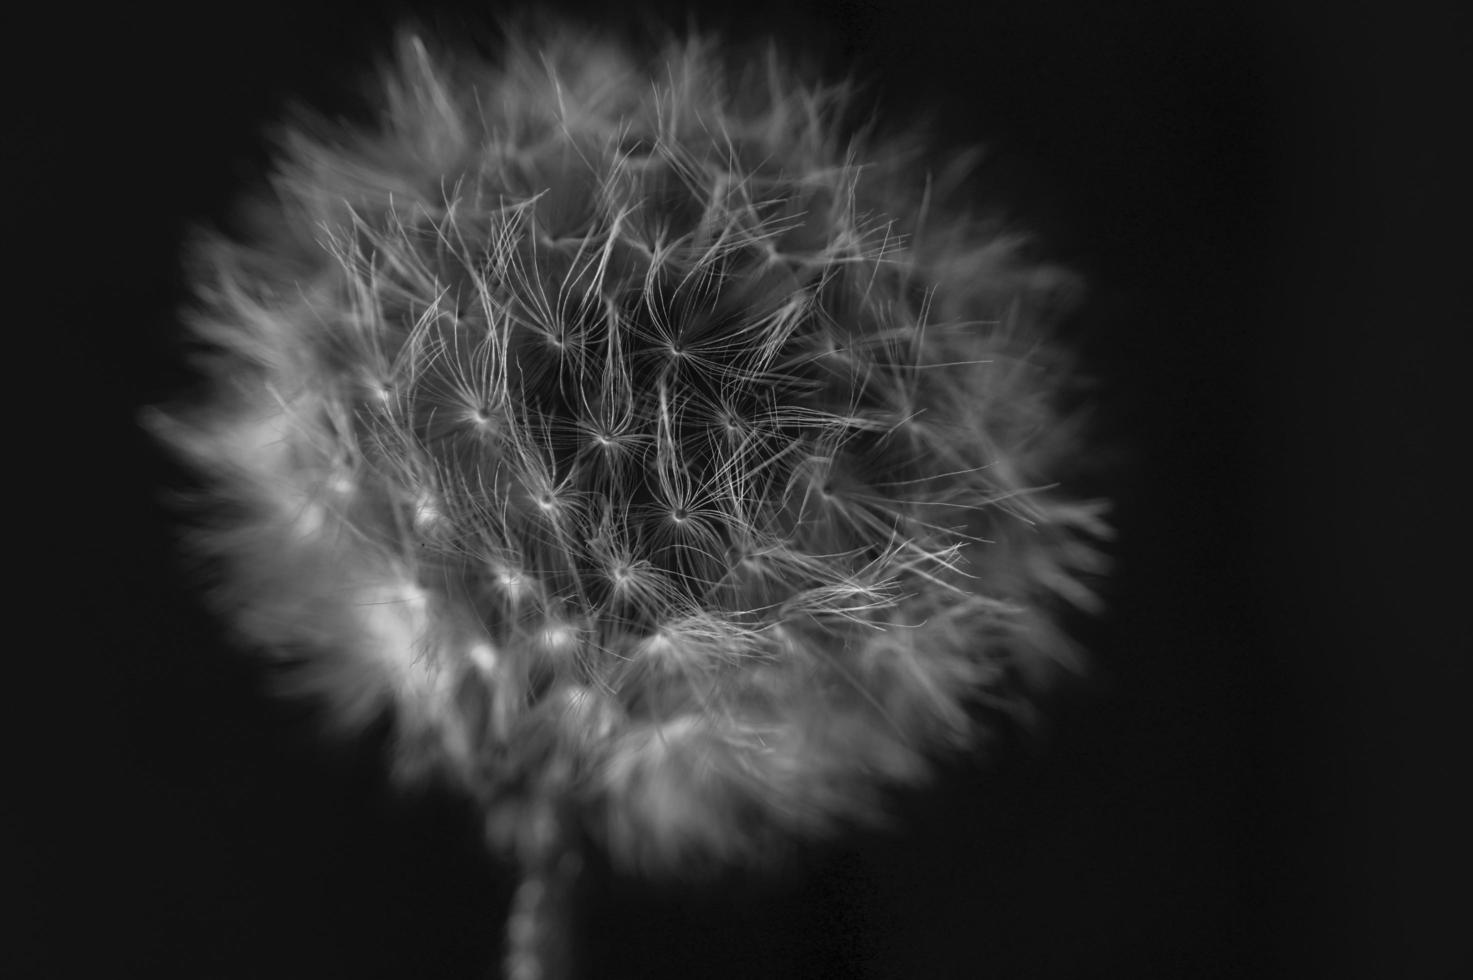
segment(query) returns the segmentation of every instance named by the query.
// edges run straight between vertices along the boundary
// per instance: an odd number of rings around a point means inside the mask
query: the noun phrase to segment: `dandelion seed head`
[[[410,36],[379,83],[380,119],[367,127],[302,121],[283,131],[273,195],[256,203],[263,239],[203,238],[195,328],[221,352],[215,399],[155,415],[155,429],[210,476],[220,498],[246,514],[239,528],[200,530],[199,543],[228,569],[220,603],[251,641],[298,662],[302,680],[348,729],[387,710],[397,722],[401,774],[441,773],[485,807],[489,840],[513,850],[551,813],[571,814],[623,864],[665,873],[696,859],[759,860],[770,841],[876,815],[876,784],[921,779],[929,752],[976,737],[975,699],[1023,700],[1034,681],[1074,656],[1055,614],[1062,603],[1091,608],[1100,510],[1058,488],[1057,463],[1081,452],[1077,429],[1055,406],[1066,374],[1047,333],[1068,274],[1025,258],[1020,240],[971,215],[944,178],[930,178],[918,137],[849,126],[852,88],[816,82],[772,54],[758,71],[732,64],[712,38],[674,41],[651,59],[575,31],[512,34],[496,61],[440,56]]]

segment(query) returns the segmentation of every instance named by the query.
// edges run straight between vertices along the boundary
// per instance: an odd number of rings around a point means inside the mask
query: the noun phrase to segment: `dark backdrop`
[[[894,833],[850,836],[814,849],[785,875],[670,890],[593,874],[582,951],[590,977],[1451,977],[1454,869],[1457,789],[1468,773],[1452,746],[1463,664],[1453,628],[1461,596],[1458,454],[1457,324],[1467,322],[1465,252],[1449,246],[1462,209],[1453,62],[1468,23],[1406,6],[978,0],[760,1],[697,9],[704,22],[742,34],[766,30],[854,66],[892,117],[933,109],[943,145],[985,140],[992,149],[982,183],[1093,282],[1092,300],[1070,328],[1104,387],[1099,422],[1126,462],[1113,482],[1121,539],[1110,615],[1088,631],[1098,683],[1056,707],[1053,726],[981,763],[953,761],[932,790],[897,798]],[[39,346],[11,368],[53,479],[20,485],[19,540],[48,535],[20,574],[41,587],[19,604],[14,657],[44,680],[12,689],[20,823],[9,878],[23,900],[17,975],[70,976],[86,962],[125,977],[478,977],[495,962],[511,880],[480,853],[473,819],[451,796],[398,797],[385,786],[374,739],[339,747],[318,739],[310,710],[267,699],[259,670],[232,655],[173,564],[158,488],[176,476],[132,424],[135,410],[178,385],[176,252],[189,221],[222,216],[233,190],[263,165],[260,129],[292,95],[330,103],[398,19],[398,4],[258,1],[251,4],[56,16],[12,36],[11,243],[38,261],[9,287],[24,300],[11,330]]]

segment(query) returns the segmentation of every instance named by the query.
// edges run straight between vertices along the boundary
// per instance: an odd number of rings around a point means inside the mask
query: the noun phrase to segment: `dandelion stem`
[[[519,882],[513,898],[506,925],[505,980],[570,980],[574,976],[572,947],[575,893],[582,862],[577,849],[561,830],[556,819],[544,814],[535,818],[521,849]]]

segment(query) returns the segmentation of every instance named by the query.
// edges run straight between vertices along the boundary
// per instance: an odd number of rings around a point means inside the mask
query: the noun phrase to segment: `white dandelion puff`
[[[1054,462],[1083,448],[1054,400],[1064,374],[1047,335],[1051,297],[1073,281],[947,199],[957,188],[927,173],[910,140],[845,131],[850,88],[810,83],[773,53],[757,70],[731,70],[711,39],[676,41],[649,62],[589,36],[553,30],[512,37],[496,62],[435,57],[418,37],[406,37],[384,79],[377,126],[302,124],[285,131],[272,194],[256,204],[265,239],[201,238],[195,332],[215,348],[213,399],[153,414],[154,428],[198,466],[236,521],[197,532],[197,544],[226,568],[222,605],[248,640],[295,662],[298,686],[323,696],[334,722],[352,729],[389,710],[397,722],[400,771],[449,777],[484,808],[488,841],[513,853],[528,870],[510,932],[513,975],[545,974],[550,914],[573,841],[591,837],[619,864],[659,874],[700,862],[758,860],[772,841],[874,816],[876,785],[922,778],[929,752],[976,736],[975,698],[1026,698],[1018,683],[1074,656],[1054,617],[1060,602],[1092,608],[1101,509],[1055,488]]]

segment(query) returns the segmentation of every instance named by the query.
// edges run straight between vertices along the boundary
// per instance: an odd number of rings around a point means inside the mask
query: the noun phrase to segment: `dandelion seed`
[[[471,645],[467,652],[468,659],[485,675],[492,676],[498,671],[499,659],[491,644],[484,642],[478,642]]]
[[[577,630],[567,624],[549,621],[540,631],[537,638],[537,646],[540,653],[552,658],[564,658],[570,656],[578,649],[579,641]]]

